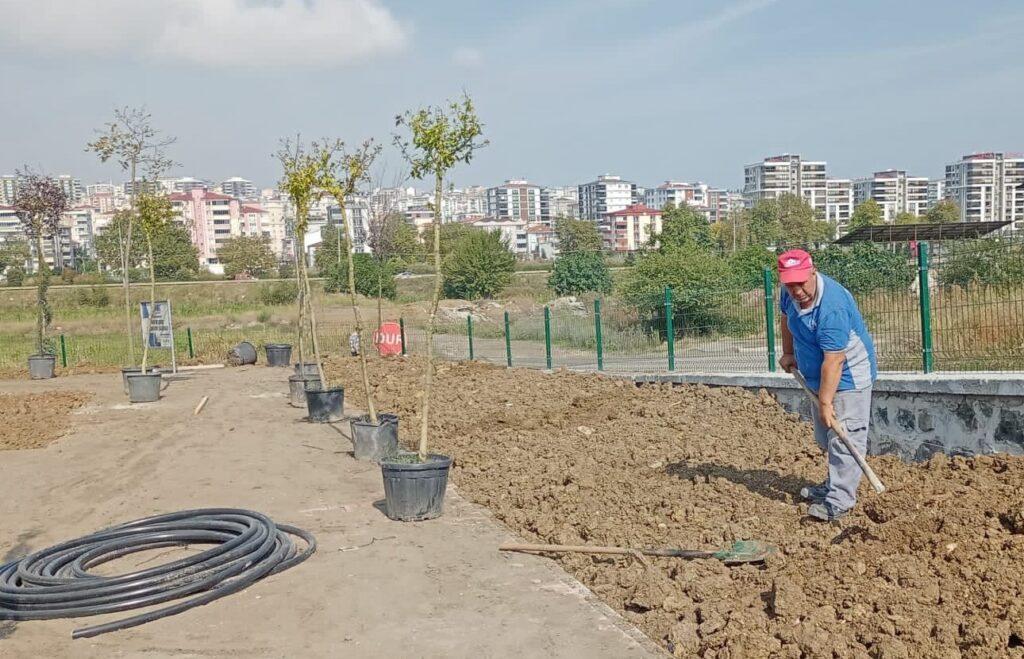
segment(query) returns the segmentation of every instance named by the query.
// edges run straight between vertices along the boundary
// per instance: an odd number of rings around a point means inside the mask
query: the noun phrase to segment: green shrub
[[[296,302],[298,295],[298,287],[295,281],[279,281],[263,285],[259,291],[259,299],[262,304],[270,306],[285,305],[292,304]]]
[[[608,268],[601,253],[593,252],[577,252],[563,255],[557,259],[547,284],[558,296],[575,295],[588,292],[609,293],[612,288],[612,279]]]
[[[398,293],[395,278],[395,263],[391,261],[382,264],[370,254],[353,254],[353,260],[355,271],[355,284],[357,293],[366,297],[376,298],[379,290],[381,297],[385,299],[394,299]],[[336,261],[324,263],[321,273],[324,278],[324,291],[330,293],[349,293],[348,267],[347,260],[343,259],[340,264]]]
[[[110,302],[110,297],[109,292],[105,286],[93,286],[86,288],[78,288],[75,292],[75,301],[77,305],[96,308],[103,308],[109,306]]]
[[[450,299],[474,300],[495,297],[509,285],[516,265],[516,258],[502,238],[500,233],[476,229],[467,232],[455,241],[449,254],[442,264],[445,296]]]
[[[945,255],[934,261],[933,268],[937,271],[940,285],[947,287],[954,286],[966,287],[972,285],[996,286],[1017,285],[1024,283],[1024,246],[1019,244],[999,241],[998,239],[989,238],[954,247]]]
[[[866,242],[860,242],[847,249],[836,246],[831,246],[811,253],[817,270],[839,282],[854,294],[864,294],[879,290],[904,290],[910,286],[916,274],[916,267],[910,255],[904,250],[893,252]]]

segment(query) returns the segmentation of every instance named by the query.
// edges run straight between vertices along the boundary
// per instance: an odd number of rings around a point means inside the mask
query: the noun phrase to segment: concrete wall
[[[869,432],[869,454],[893,453],[908,461],[927,460],[933,453],[962,454],[1002,453],[1024,455],[1024,374],[961,374],[943,373],[930,375],[912,374],[881,374],[874,388],[872,416]],[[765,388],[789,411],[796,412],[809,419],[811,403],[792,377],[783,374],[717,374],[642,375],[634,378],[635,382],[664,382],[742,387],[754,391]]]

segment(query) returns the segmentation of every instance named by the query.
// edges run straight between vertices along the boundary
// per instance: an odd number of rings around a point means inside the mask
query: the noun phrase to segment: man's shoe
[[[816,502],[818,501],[822,501],[826,498],[828,491],[828,486],[824,483],[821,484],[802,488],[799,493],[803,499]]]
[[[849,510],[838,509],[834,505],[827,501],[819,501],[811,504],[808,509],[808,515],[822,521],[830,522],[838,520],[848,514]]]

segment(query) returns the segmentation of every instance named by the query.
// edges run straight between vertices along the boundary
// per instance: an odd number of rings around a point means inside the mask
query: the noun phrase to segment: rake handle
[[[579,553],[625,555],[633,555],[638,553],[649,556],[654,556],[688,558],[713,558],[716,552],[710,551],[675,549],[634,549],[606,546],[551,545],[539,544],[523,544],[507,543],[499,546],[499,551],[511,551],[537,553]]]
[[[876,492],[881,493],[885,492],[885,487],[863,456],[852,443],[841,424],[834,419],[831,428],[854,458]],[[816,405],[820,406],[820,401],[816,394],[811,391],[802,375],[794,368],[791,372],[804,391]]]

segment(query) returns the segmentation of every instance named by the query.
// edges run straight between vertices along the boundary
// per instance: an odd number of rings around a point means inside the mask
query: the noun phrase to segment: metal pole
[[[66,343],[64,334],[60,334],[59,337],[61,360],[62,367],[66,368],[68,364],[67,355]]]
[[[594,300],[595,335],[596,344],[597,364],[598,371],[603,371],[604,367],[603,352],[602,316],[601,313],[601,301],[599,298]]]
[[[186,328],[187,339],[187,343],[189,358],[194,360],[195,356],[193,338],[193,334],[190,326]]]
[[[510,319],[509,312],[505,310],[504,315],[505,337],[506,357],[507,365],[510,369],[512,366],[512,353],[510,333]]]
[[[765,311],[768,357],[768,366],[769,372],[776,372],[776,353],[775,330],[773,282],[770,269],[766,267],[763,271],[763,279]]]
[[[401,348],[401,352],[402,356],[407,356],[406,337],[404,318],[400,318],[399,322],[400,326]]]
[[[544,313],[545,344],[546,356],[546,368],[550,371],[552,368],[552,356],[551,339],[550,316],[550,310],[548,306],[544,306]]]
[[[469,356],[469,360],[472,361],[474,360],[473,327],[472,326],[472,316],[468,314],[467,319],[468,345]]]
[[[920,308],[923,370],[926,375],[934,370],[934,361],[932,337],[930,293],[929,287],[928,244],[921,241],[918,245],[918,257],[920,300]]]
[[[673,315],[673,306],[672,291],[671,287],[665,287],[664,292],[664,301],[666,324],[668,364],[668,371],[671,372],[675,370],[674,338]]]

